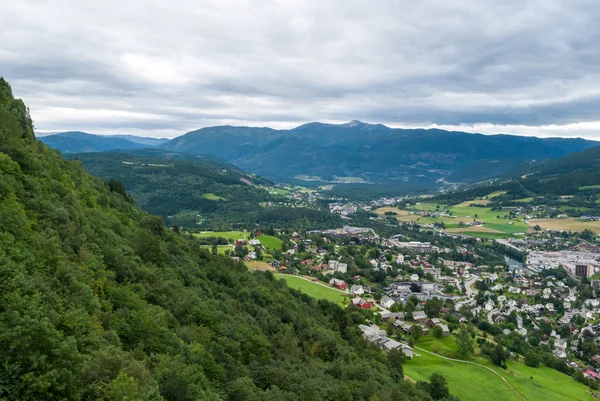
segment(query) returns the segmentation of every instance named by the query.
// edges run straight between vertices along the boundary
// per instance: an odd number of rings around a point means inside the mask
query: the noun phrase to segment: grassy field
[[[434,373],[441,374],[447,379],[451,393],[459,398],[463,401],[478,401],[482,400],[495,401],[522,401],[522,399],[505,383],[500,378],[489,371],[478,366],[450,361],[428,354],[421,352],[419,356],[405,363],[403,367],[406,375],[415,380],[428,380],[429,376]]]
[[[490,371],[482,367],[455,361],[449,361],[436,356],[414,350],[421,355],[405,363],[404,370],[406,375],[416,380],[426,379],[434,372],[442,374],[448,381],[451,392],[459,397],[464,401],[477,400],[522,400],[513,389]],[[474,362],[493,369],[500,374],[511,384],[529,401],[568,400],[581,400],[591,401],[595,399],[591,394],[589,388],[577,382],[571,377],[549,368],[543,366],[532,368],[512,360],[508,362],[508,368],[505,370],[495,366],[486,358],[478,357]],[[417,347],[448,357],[455,357],[456,344],[454,336],[437,339],[431,336],[426,336],[419,340]]]
[[[527,198],[516,199],[515,202],[526,203],[528,203],[534,200],[534,198],[532,197],[525,197]]]
[[[525,233],[528,229],[528,225],[524,222],[506,219],[502,218],[504,213],[499,211],[495,211],[488,207],[468,206],[471,204],[486,201],[468,201],[460,204],[448,207],[433,203],[429,204],[425,203],[415,205],[415,209],[423,211],[428,211],[443,210],[451,213],[455,217],[422,217],[415,220],[419,223],[426,224],[432,224],[438,222],[443,222],[449,231],[466,235],[493,238],[505,238],[517,233]],[[483,227],[471,226],[466,226],[460,227],[458,223],[464,223],[473,222],[474,220],[485,223]],[[440,205],[440,209],[436,208]]]
[[[344,306],[343,300],[345,299],[343,293],[330,287],[326,287],[325,285],[311,282],[298,276],[295,276],[283,274],[275,274],[276,277],[286,280],[289,287],[297,289],[317,299],[325,299],[338,304]]]
[[[239,231],[230,231],[226,232],[208,232],[194,233],[193,235],[199,238],[214,237],[229,239],[235,240],[240,239],[248,238],[250,234]]]
[[[269,263],[262,261],[244,261],[245,265],[247,266],[249,270],[253,270],[257,269],[262,270],[276,271],[276,268],[272,267]]]
[[[502,195],[506,195],[507,191],[495,191],[487,196],[487,199],[491,199],[498,196]]]
[[[596,185],[584,186],[578,188],[579,190],[596,189],[600,189],[600,184]]]
[[[582,231],[586,229],[589,229],[596,233],[600,233],[600,221],[588,222],[584,222],[574,218],[559,219],[551,218],[546,219],[537,219],[529,220],[528,223],[531,226],[539,225],[543,229],[559,230],[574,231]]]
[[[271,250],[280,250],[282,247],[282,242],[279,238],[272,236],[267,235],[263,235],[257,238],[258,239],[259,239],[262,245]]]
[[[228,245],[218,245],[217,248],[217,252],[220,254],[225,254],[226,249],[227,250],[231,250],[233,249],[232,246]],[[210,245],[201,245],[201,248],[204,248],[209,250],[210,251],[212,250],[212,246]]]
[[[214,200],[226,200],[226,198],[219,196],[213,193],[205,193],[207,194],[203,194],[203,196],[205,199]]]

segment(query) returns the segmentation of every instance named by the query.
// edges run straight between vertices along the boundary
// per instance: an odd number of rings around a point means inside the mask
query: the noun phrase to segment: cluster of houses
[[[399,302],[406,302],[413,296],[417,297],[420,301],[426,301],[426,300],[437,296],[438,285],[434,282],[396,282],[385,288],[383,290],[388,297]]]
[[[407,358],[412,358],[414,355],[414,350],[409,345],[394,340],[387,337],[385,330],[382,330],[376,325],[373,324],[368,326],[366,325],[358,325],[363,334],[363,336],[367,341],[377,345],[377,346],[386,351],[391,351],[397,349],[401,350]]]
[[[397,312],[392,315],[397,319],[393,322],[393,326],[401,330],[406,334],[412,334],[414,327],[418,326],[421,328],[423,335],[428,335],[433,327],[438,326],[441,328],[443,336],[449,336],[450,332],[449,327],[437,318],[428,318],[424,311],[416,311],[412,313],[413,323],[405,321],[405,313],[401,312]]]

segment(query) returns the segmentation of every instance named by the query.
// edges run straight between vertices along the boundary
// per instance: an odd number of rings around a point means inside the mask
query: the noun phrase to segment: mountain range
[[[131,135],[115,135],[105,136],[86,133],[78,131],[70,131],[39,137],[40,140],[49,146],[59,150],[64,153],[72,153],[99,152],[115,150],[139,149],[151,147],[155,147],[168,142],[168,139],[140,137]]]
[[[382,125],[352,121],[345,124],[308,123],[290,130],[277,130],[269,128],[223,126],[202,128],[155,146],[163,150],[219,157],[248,172],[272,179],[309,185],[329,182],[383,184],[390,186],[417,188],[430,188],[446,183],[469,183],[505,174],[532,160],[551,160],[600,145],[600,142],[581,139],[523,137],[512,135],[486,135],[431,129],[396,129]],[[92,146],[60,135],[61,142],[54,140],[52,136],[43,138],[46,143],[64,152],[89,152]],[[101,137],[100,142],[105,148],[136,149],[142,145],[120,138]],[[102,151],[96,147],[93,151]]]

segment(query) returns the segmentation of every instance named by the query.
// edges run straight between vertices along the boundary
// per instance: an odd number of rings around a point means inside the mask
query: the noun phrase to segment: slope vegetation
[[[29,114],[21,101],[15,100],[7,83],[0,78],[0,259],[0,361],[0,398],[7,400],[59,399],[64,400],[365,400],[429,400],[429,396],[403,380],[397,359],[365,344],[356,325],[365,320],[361,312],[316,300],[291,289],[268,273],[253,273],[228,258],[203,251],[194,239],[184,237],[164,227],[160,219],[146,214],[133,205],[121,186],[89,176],[79,161],[65,162],[59,154],[35,139]]]

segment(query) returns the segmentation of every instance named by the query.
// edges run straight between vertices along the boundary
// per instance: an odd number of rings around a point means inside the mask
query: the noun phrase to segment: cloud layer
[[[24,0],[0,5],[0,73],[10,81],[17,95],[30,106],[38,131],[82,130],[98,133],[129,133],[153,136],[175,136],[203,126],[224,124],[290,127],[309,121],[340,122],[356,119],[396,126],[439,127],[489,133],[512,133],[543,136],[582,136],[600,140],[600,4],[594,0],[469,1],[463,0],[388,1],[384,2],[345,0],[312,1],[296,0],[113,1],[91,2]]]

